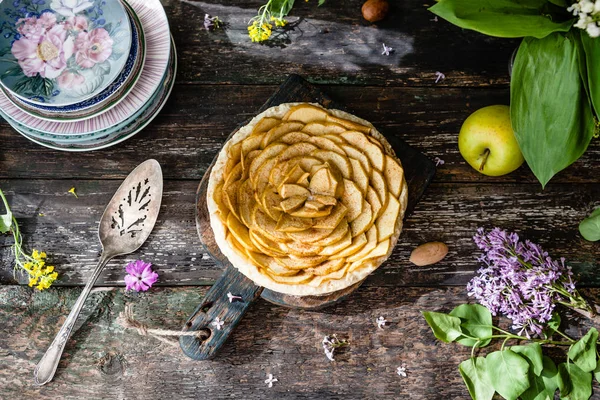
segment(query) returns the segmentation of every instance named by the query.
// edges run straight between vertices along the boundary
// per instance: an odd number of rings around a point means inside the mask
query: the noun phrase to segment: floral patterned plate
[[[30,115],[49,121],[78,121],[87,119],[106,111],[118,104],[133,88],[140,76],[145,60],[146,44],[141,22],[133,9],[125,2],[123,2],[129,14],[133,37],[131,48],[125,67],[117,79],[104,90],[92,98],[69,106],[39,105],[25,101],[13,95],[0,86],[6,96],[14,105]]]
[[[104,132],[99,132],[88,135],[81,135],[88,137],[85,139],[75,139],[72,141],[56,140],[58,141],[49,140],[52,135],[41,134],[33,135],[34,132],[17,124],[9,119],[7,120],[13,127],[18,132],[30,140],[45,147],[57,150],[72,152],[79,152],[97,150],[113,146],[135,135],[147,126],[158,114],[162,109],[168,99],[173,87],[175,81],[177,66],[177,56],[175,47],[173,42],[171,49],[171,57],[169,67],[165,74],[164,78],[151,100],[134,116],[115,129],[111,129]],[[5,117],[0,109],[0,115]]]
[[[37,104],[64,106],[83,101],[95,96],[112,83],[123,70],[128,57],[132,40],[131,28],[126,10],[120,0],[5,0],[0,3],[0,84],[22,99]]]
[[[47,121],[27,114],[11,103],[4,94],[0,92],[0,109],[13,120],[25,126],[40,132],[61,135],[79,135],[97,132],[115,126],[133,115],[146,104],[160,84],[168,63],[171,45],[168,20],[160,0],[129,0],[128,2],[141,20],[147,43],[146,60],[138,82],[127,96],[110,110],[83,121],[67,122]]]

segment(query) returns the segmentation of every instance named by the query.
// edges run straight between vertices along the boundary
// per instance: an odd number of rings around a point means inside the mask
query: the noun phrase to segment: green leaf
[[[51,97],[54,88],[54,84],[53,80],[46,78],[44,78],[42,82],[42,90],[46,97]]]
[[[429,9],[433,13],[462,28],[474,30],[487,35],[501,37],[511,38],[531,36],[537,38],[542,38],[554,32],[567,32],[573,23],[573,19],[562,22],[554,22],[548,13],[548,4],[546,0],[440,0]]]
[[[551,319],[547,322],[546,327],[543,332],[545,336],[545,338],[550,338],[559,328],[560,327],[561,319],[560,315],[556,312],[555,311],[552,315]]]
[[[554,400],[554,395],[558,386],[558,379],[557,381],[558,372],[557,368],[553,361],[548,356],[543,356],[543,369],[540,376],[530,374],[531,387],[521,394],[521,400]]]
[[[319,7],[323,5],[324,3],[325,5],[326,0],[318,0],[318,5]]]
[[[486,366],[486,359],[483,357],[479,357],[475,358],[471,358],[462,362],[459,366],[460,373],[464,381],[473,400],[491,400],[495,391],[492,386],[487,373]]]
[[[520,355],[528,361],[531,370],[535,375],[539,376],[543,369],[543,362],[542,349],[540,343],[531,343],[527,345],[517,346],[511,346],[510,350]]]
[[[461,322],[460,318],[451,316],[443,313],[433,312],[421,312],[431,328],[436,338],[447,343],[452,342],[463,334],[460,327]]]
[[[492,335],[492,316],[489,310],[485,307],[478,304],[462,304],[453,309],[449,314],[450,315],[461,319],[461,330],[465,336],[466,335],[480,339],[487,338]],[[459,343],[466,346],[474,346],[477,342],[477,340],[465,337],[461,337],[456,340]],[[488,345],[491,339],[486,339],[478,344],[478,347],[484,347]]]
[[[592,376],[590,372],[586,372],[580,369],[577,365],[568,363],[563,363],[559,365],[559,377],[558,381],[561,399],[576,400],[586,400],[590,398],[592,393]]]
[[[2,191],[0,189],[0,198],[4,204],[5,214],[0,214],[0,234],[6,233],[11,229],[13,220],[13,215],[11,211],[7,201]]]
[[[598,331],[592,327],[581,339],[571,346],[568,353],[568,357],[580,368],[585,372],[589,372],[595,370],[597,366],[596,351],[596,343],[598,339]]]
[[[587,78],[586,85],[589,89],[589,93],[593,107],[595,111],[596,115],[600,115],[600,43],[589,36],[587,33],[579,32],[578,39],[582,45],[584,56],[584,62],[586,66],[587,72],[584,77],[582,73],[582,80]]]
[[[14,66],[16,67],[9,68],[2,73],[1,77],[3,78],[11,76],[17,76],[22,75],[22,68],[19,66]]]
[[[509,349],[506,350],[493,352],[487,355],[486,359],[488,375],[494,389],[507,400],[514,400],[530,387],[528,375],[529,365],[525,359]]]
[[[522,152],[529,166],[543,186],[557,173],[578,159],[585,151],[594,133],[595,125],[591,108],[580,79],[578,53],[572,38],[568,38],[561,34],[555,33],[540,40],[532,38],[525,38],[519,48],[514,65],[511,81],[511,117],[513,129]],[[564,99],[571,99],[567,103]]]
[[[292,8],[294,4],[294,0],[272,0],[270,4],[269,10],[274,17],[278,18],[282,18],[288,15]]]
[[[594,377],[596,380],[596,381],[600,383],[600,363],[597,363],[596,369],[593,371]]]
[[[600,240],[600,208],[597,208],[585,219],[579,224],[579,229],[580,233],[586,240],[591,241],[596,241]]]
[[[569,3],[567,3],[567,0],[547,0],[551,3],[555,5],[563,8],[567,8],[569,5]]]

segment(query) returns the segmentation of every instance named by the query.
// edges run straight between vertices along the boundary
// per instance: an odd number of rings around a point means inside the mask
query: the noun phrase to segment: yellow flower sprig
[[[294,0],[277,1],[282,4],[279,10],[272,9],[276,0],[269,0],[266,4],[259,8],[258,15],[251,19],[248,26],[248,33],[252,42],[262,42],[268,40],[271,36],[274,29],[285,27],[289,23],[284,18],[292,7]]]
[[[22,243],[23,239],[20,231],[19,226],[10,209],[7,201],[2,191],[0,189],[0,197],[4,204],[7,213],[0,215],[0,233],[12,232],[14,242],[12,249],[15,259],[14,272],[26,273],[29,279],[28,286],[35,287],[40,291],[49,288],[58,276],[53,266],[46,265],[47,254],[34,249],[30,256],[23,250]]]

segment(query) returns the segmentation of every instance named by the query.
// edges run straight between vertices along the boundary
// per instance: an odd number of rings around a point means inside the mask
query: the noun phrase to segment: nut
[[[447,255],[448,251],[447,245],[441,242],[430,242],[421,245],[414,249],[411,254],[409,261],[414,264],[418,266],[424,266],[434,264],[442,260]]]
[[[387,14],[389,10],[389,4],[387,0],[367,0],[362,7],[362,12],[363,18],[370,22],[376,22],[384,19]]]

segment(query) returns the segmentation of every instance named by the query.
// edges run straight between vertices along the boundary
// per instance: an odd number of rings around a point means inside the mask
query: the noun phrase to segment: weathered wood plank
[[[600,276],[596,273],[600,255],[600,243],[585,242],[577,231],[578,222],[600,203],[600,184],[549,185],[544,192],[535,185],[451,184],[433,183],[406,222],[400,242],[390,259],[366,281],[365,285],[461,285],[466,283],[478,267],[475,258],[476,249],[471,239],[477,228],[498,226],[520,232],[530,240],[541,243],[554,257],[564,256],[582,276],[580,280],[585,285],[600,286]],[[105,206],[121,182],[116,180],[95,181],[47,180],[0,180],[0,185],[7,194],[25,235],[25,245],[28,249],[42,247],[53,255],[52,262],[62,274],[58,285],[79,285],[85,282],[98,256],[97,225]],[[222,272],[207,255],[203,254],[194,223],[195,191],[197,183],[193,181],[165,181],[163,204],[155,229],[146,243],[137,254],[110,262],[98,281],[98,285],[123,285],[123,267],[127,261],[140,258],[153,262],[158,268],[161,285],[191,285],[212,283]],[[446,242],[451,249],[447,258],[434,266],[417,268],[408,262],[410,251],[419,244],[435,240]],[[0,235],[0,282],[12,282],[12,263],[8,246],[10,237]],[[73,186],[78,190],[79,199],[66,192]]]
[[[180,79],[186,82],[264,84],[278,83],[289,73],[299,73],[308,76],[312,82],[365,85],[436,86],[436,71],[442,72],[447,76],[438,86],[477,86],[506,85],[508,81],[508,61],[520,41],[487,37],[481,34],[460,29],[443,20],[435,21],[434,15],[426,9],[434,3],[414,0],[391,1],[392,7],[387,19],[374,25],[362,20],[360,9],[364,0],[330,1],[317,8],[315,2],[296,2],[289,20],[293,29],[269,46],[251,43],[247,34],[247,24],[263,3],[259,0],[246,1],[224,4],[218,0],[200,1],[181,1],[165,0],[180,59]],[[205,32],[202,22],[205,13],[219,16],[227,25],[225,31]],[[382,55],[382,42],[395,50],[390,56]]]
[[[271,305],[260,298],[250,309],[215,360],[195,362],[183,355],[179,348],[164,344],[153,338],[139,336],[135,330],[124,330],[115,320],[126,304],[132,305],[137,319],[153,328],[179,329],[208,288],[172,288],[154,289],[142,295],[126,293],[121,289],[102,290],[91,295],[81,317],[81,321],[68,343],[54,381],[41,388],[31,384],[33,370],[79,293],[77,288],[52,289],[39,293],[27,288],[8,286],[0,289],[0,398],[77,399],[87,398],[98,399],[230,398],[241,399],[372,399],[379,398],[465,399],[469,397],[458,371],[458,364],[470,356],[470,348],[437,342],[421,315],[420,310],[448,311],[457,305],[469,301],[464,288],[384,288],[362,287],[339,305],[320,311],[291,310]],[[327,361],[321,346],[322,337],[333,333],[350,341],[350,346],[342,350],[333,362]],[[592,324],[569,313],[562,326],[572,337],[580,337]],[[564,349],[551,349],[550,353],[557,362],[564,360]],[[600,290],[582,291],[594,302],[600,302]],[[264,382],[267,373],[272,373],[278,380],[270,390]],[[383,315],[391,324],[378,330],[375,319]],[[406,363],[408,377],[402,378],[396,374],[396,367]],[[594,399],[600,399],[598,384],[594,383]],[[501,345],[497,344],[481,351],[482,356]]]
[[[153,157],[160,161],[167,179],[190,179],[198,181],[223,144],[225,139],[236,126],[253,116],[275,90],[276,86],[198,85],[177,85],[166,107],[155,121],[141,133],[126,142],[109,149],[73,155],[43,148],[23,138],[4,123],[0,124],[0,178],[72,178],[87,179],[124,178],[130,170],[148,157]],[[358,115],[369,120],[388,136],[398,136],[433,159],[437,156],[446,162],[438,167],[437,182],[485,182],[504,183],[513,182],[537,184],[534,176],[526,166],[505,177],[492,178],[479,174],[463,161],[457,147],[457,135],[464,120],[472,112],[481,107],[492,104],[508,104],[508,90],[466,89],[347,87],[323,86],[323,91]],[[594,140],[587,152],[580,160],[556,176],[552,182],[578,183],[597,182],[600,175],[600,140]]]

